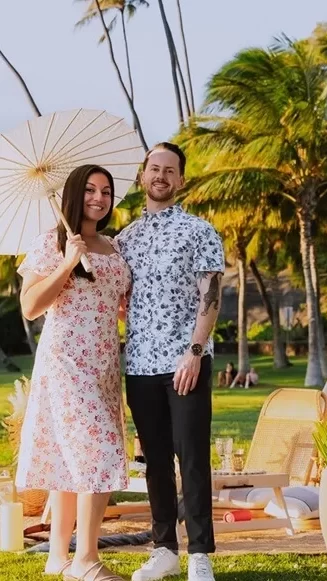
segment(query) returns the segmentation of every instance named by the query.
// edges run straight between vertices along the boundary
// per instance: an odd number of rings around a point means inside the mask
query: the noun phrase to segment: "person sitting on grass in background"
[[[225,370],[221,371],[218,372],[218,377],[217,381],[218,387],[229,387],[233,381],[237,374],[237,370],[235,369],[234,364],[233,362],[227,362]]]
[[[257,384],[259,380],[259,376],[258,374],[253,367],[250,370],[250,372],[246,374],[245,389],[248,389],[249,387],[257,385]]]
[[[230,389],[236,387],[234,386],[238,385],[241,387],[245,387],[245,389],[247,389],[251,386],[257,385],[259,378],[259,377],[254,368],[252,367],[249,372],[246,373],[242,372],[238,372],[236,376],[230,386]]]

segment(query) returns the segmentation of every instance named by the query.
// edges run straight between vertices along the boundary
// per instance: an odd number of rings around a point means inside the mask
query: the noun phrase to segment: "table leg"
[[[281,509],[283,509],[288,522],[288,526],[286,529],[287,534],[291,536],[295,535],[294,531],[293,526],[291,522],[287,507],[282,491],[280,487],[277,487],[273,489],[277,502]]]

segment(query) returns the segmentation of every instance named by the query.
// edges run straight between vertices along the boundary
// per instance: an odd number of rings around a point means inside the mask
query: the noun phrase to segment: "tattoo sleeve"
[[[200,291],[201,293],[201,286],[203,286],[203,282],[205,279],[206,292],[203,293],[202,297],[204,305],[203,311],[201,313],[202,316],[206,316],[208,313],[211,306],[219,313],[221,302],[221,284],[222,274],[217,272],[218,273],[199,273]]]

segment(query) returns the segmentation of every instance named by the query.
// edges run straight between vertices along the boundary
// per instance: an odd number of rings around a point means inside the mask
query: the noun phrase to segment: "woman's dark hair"
[[[84,200],[86,185],[89,178],[92,174],[100,173],[107,177],[110,187],[111,206],[109,211],[106,216],[97,222],[96,230],[101,231],[106,227],[110,219],[112,213],[114,202],[114,181],[112,175],[105,169],[100,166],[88,164],[75,168],[68,177],[64,186],[62,200],[62,211],[74,234],[81,234],[82,225],[84,210]],[[61,221],[57,226],[58,238],[58,247],[64,255],[67,238],[66,229]],[[73,270],[76,276],[86,278],[93,281],[94,277],[92,273],[87,273],[80,262]]]

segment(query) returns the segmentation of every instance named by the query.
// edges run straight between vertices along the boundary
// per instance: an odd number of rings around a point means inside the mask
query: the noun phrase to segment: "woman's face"
[[[86,183],[84,199],[84,219],[87,220],[97,222],[107,215],[111,207],[111,188],[107,176],[101,173],[95,173],[90,175]]]

